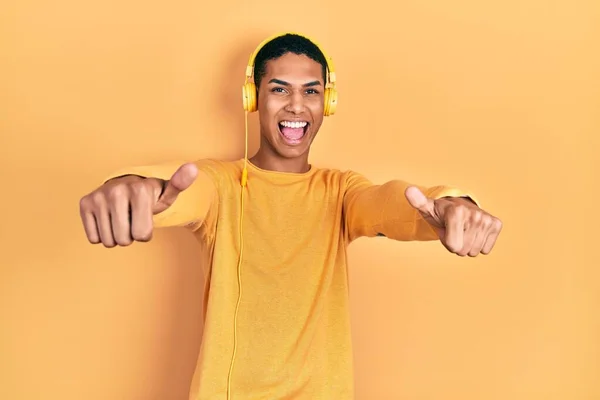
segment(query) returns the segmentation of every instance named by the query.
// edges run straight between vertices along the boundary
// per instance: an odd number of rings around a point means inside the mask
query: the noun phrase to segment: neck
[[[262,146],[255,155],[248,160],[261,169],[271,171],[293,173],[304,173],[309,171],[310,165],[308,162],[308,153],[302,155],[302,156],[294,158],[284,158],[268,152],[264,150]]]

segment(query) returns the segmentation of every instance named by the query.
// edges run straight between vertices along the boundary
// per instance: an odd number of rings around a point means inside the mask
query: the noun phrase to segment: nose
[[[286,111],[297,114],[302,112],[304,107],[304,99],[302,93],[297,92],[293,92],[291,96],[289,96],[289,100],[287,105],[286,106]]]

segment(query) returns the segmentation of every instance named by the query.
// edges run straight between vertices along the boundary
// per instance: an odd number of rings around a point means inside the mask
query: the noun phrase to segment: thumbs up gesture
[[[449,251],[458,255],[475,257],[479,254],[489,254],[494,246],[502,229],[502,222],[497,218],[489,214],[467,199],[463,198],[448,198],[432,199],[427,197],[415,186],[406,188],[405,195],[408,201],[436,231],[442,243]]]
[[[132,175],[111,179],[95,190],[80,199],[80,214],[88,240],[93,244],[102,243],[105,247],[128,246],[135,241],[146,242],[151,239],[153,230],[153,215],[163,212],[174,204],[179,194],[190,187],[197,177],[198,171],[196,166],[190,162],[179,167],[168,181],[157,178],[148,178]]]

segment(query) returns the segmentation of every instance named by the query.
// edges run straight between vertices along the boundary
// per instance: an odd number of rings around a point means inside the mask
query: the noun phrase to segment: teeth
[[[298,121],[293,121],[295,122],[289,121],[284,121],[280,122],[280,124],[285,127],[294,128],[304,128],[307,124],[307,122],[303,121],[302,122]]]

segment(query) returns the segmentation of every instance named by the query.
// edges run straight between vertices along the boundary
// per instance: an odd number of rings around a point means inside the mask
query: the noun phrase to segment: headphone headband
[[[324,57],[326,61],[327,77],[327,82],[325,82],[326,88],[331,86],[335,84],[336,76],[332,59],[329,57],[327,55],[321,46],[316,42],[310,38],[302,34],[294,32],[285,32],[270,36],[261,42],[251,54],[246,68],[246,81],[253,76],[253,74],[255,59],[259,51],[267,44],[273,40],[280,37],[290,34],[299,36],[308,40],[316,46],[320,50]]]

